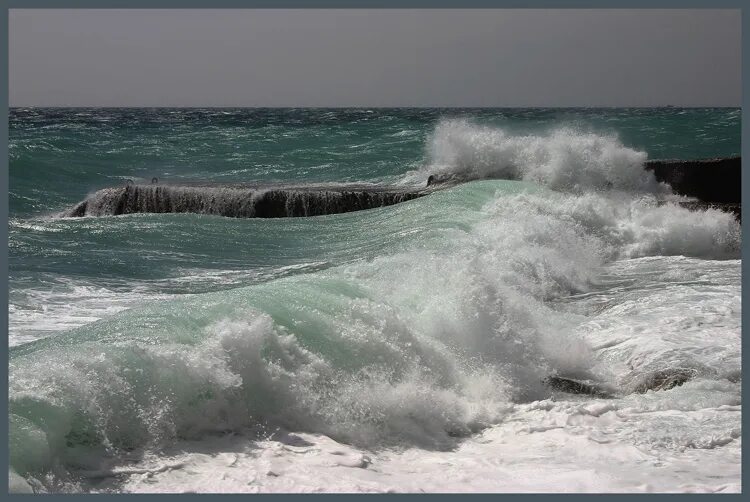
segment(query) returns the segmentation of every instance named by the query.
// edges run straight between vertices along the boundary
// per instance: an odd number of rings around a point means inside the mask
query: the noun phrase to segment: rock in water
[[[669,368],[671,369],[657,370],[636,376],[629,385],[630,392],[639,393],[645,393],[651,390],[655,391],[666,390],[682,385],[696,376],[697,370],[689,368]]]
[[[133,185],[99,190],[64,213],[63,217],[108,216],[138,213],[187,213],[206,214],[240,218],[270,218],[315,216],[341,213],[390,206],[429,194],[426,190],[416,190],[407,191],[396,188],[390,189],[379,187],[352,185],[328,186],[274,186],[260,187],[237,185],[168,185],[155,183],[151,185]]]
[[[741,204],[741,156],[725,158],[692,160],[688,161],[678,160],[654,160],[646,162],[645,168],[653,172],[658,181],[668,183],[675,192],[683,195],[695,197],[704,202],[727,204]]]
[[[557,376],[549,376],[542,381],[548,386],[554,390],[574,394],[588,395],[597,397],[606,398],[614,397],[612,393],[596,384]]]
[[[629,381],[623,385],[623,394],[638,393],[642,394],[651,391],[668,390],[681,385],[692,379],[698,374],[698,370],[691,368],[668,368],[635,375],[628,379]],[[586,395],[603,398],[612,398],[616,396],[614,392],[595,382],[578,380],[559,376],[549,376],[542,380],[544,384],[554,390],[571,394]]]

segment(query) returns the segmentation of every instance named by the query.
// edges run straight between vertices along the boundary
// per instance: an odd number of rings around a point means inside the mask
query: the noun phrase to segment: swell
[[[454,447],[458,439],[502,420],[513,403],[550,397],[541,379],[550,374],[585,375],[592,370],[592,349],[575,332],[582,319],[558,307],[563,299],[597,289],[604,265],[625,258],[681,255],[718,260],[739,258],[742,231],[733,217],[712,209],[692,212],[669,202],[660,205],[659,197],[669,192],[643,166],[645,154],[625,147],[614,138],[565,131],[546,136],[511,136],[502,130],[448,125],[436,131],[430,163],[415,175],[421,187],[429,175],[454,174],[528,181],[476,181],[440,190],[427,197],[379,211],[330,217],[352,219],[352,233],[335,235],[361,257],[323,270],[236,289],[163,302],[127,311],[52,338],[12,348],[9,372],[11,466],[24,477],[89,468],[104,457],[142,449],[157,451],[174,440],[213,432],[258,427],[312,431],[367,447],[415,445],[440,449]],[[129,211],[170,212],[258,216],[258,200],[270,197],[268,214],[304,215],[343,208],[340,190],[319,190],[135,185],[97,192],[75,210],[83,215],[125,214]],[[380,194],[373,207],[387,206],[389,190],[352,190]],[[382,244],[372,255],[359,251]],[[281,239],[268,249],[285,247]]]
[[[246,218],[271,218],[327,215],[388,206],[423,196],[437,189],[477,179],[502,179],[534,182],[557,191],[579,193],[599,190],[654,194],[667,198],[673,193],[699,199],[685,202],[689,208],[703,209],[712,206],[735,213],[739,218],[741,163],[740,157],[688,161],[648,160],[646,153],[626,146],[614,135],[604,135],[567,128],[558,128],[543,134],[518,135],[502,128],[477,125],[464,120],[443,120],[437,124],[427,145],[427,159],[422,167],[403,176],[398,186],[388,187],[381,185],[276,186],[254,187],[238,185],[210,185],[206,186],[142,184],[100,190],[62,214],[71,217],[116,215],[138,213],[194,213]]]
[[[141,448],[155,452],[176,439],[247,427],[265,427],[317,432],[366,447],[416,445],[428,448],[452,448],[460,438],[502,420],[513,403],[550,397],[541,380],[548,374],[586,375],[591,369],[593,351],[574,331],[582,319],[556,307],[558,300],[596,288],[603,265],[616,259],[648,256],[689,255],[717,259],[739,257],[740,229],[733,217],[715,210],[691,212],[674,205],[659,206],[654,198],[591,193],[582,196],[544,190],[518,182],[478,181],[447,189],[408,204],[381,210],[378,226],[402,238],[374,258],[252,286],[157,303],[124,312],[55,337],[12,348],[10,361],[11,465],[22,476],[43,476],[59,466],[65,470],[91,469],[101,457]],[[368,219],[372,213],[331,217]],[[351,239],[370,239],[369,233],[359,231]],[[419,239],[403,239],[416,231]]]

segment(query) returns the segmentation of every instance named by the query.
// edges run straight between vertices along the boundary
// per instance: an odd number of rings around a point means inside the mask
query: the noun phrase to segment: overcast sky
[[[711,106],[740,106],[741,97],[741,19],[739,10],[10,10],[10,106],[651,106],[656,105]]]

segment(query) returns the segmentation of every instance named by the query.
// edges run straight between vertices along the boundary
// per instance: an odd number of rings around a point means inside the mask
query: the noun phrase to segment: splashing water
[[[613,137],[565,128],[514,134],[509,128],[451,119],[439,121],[427,139],[423,167],[399,174],[405,184],[422,184],[430,174],[459,174],[477,180],[384,208],[304,219],[284,218],[275,221],[225,219],[199,214],[152,214],[63,220],[37,217],[12,221],[11,252],[25,257],[11,272],[44,293],[45,284],[67,284],[54,271],[79,288],[45,287],[77,309],[76,296],[86,292],[85,307],[93,310],[92,290],[101,297],[102,305],[141,294],[146,301],[64,332],[53,332],[11,348],[9,378],[11,478],[16,490],[40,491],[107,489],[92,479],[119,479],[113,489],[134,491],[149,489],[139,472],[153,472],[152,488],[181,486],[192,489],[167,460],[180,458],[193,472],[232,473],[223,463],[227,430],[289,465],[288,469],[266,466],[266,456],[238,451],[235,460],[262,490],[341,488],[383,490],[394,479],[396,489],[416,489],[417,479],[431,480],[449,491],[458,487],[438,483],[434,465],[456,464],[455,473],[475,487],[495,488],[469,476],[473,468],[487,479],[525,479],[517,468],[530,472],[544,464],[557,474],[549,476],[550,487],[572,486],[575,471],[612,459],[611,478],[597,478],[592,491],[638,488],[653,450],[670,474],[651,473],[660,487],[687,489],[682,464],[692,458],[714,461],[729,479],[730,492],[738,465],[732,459],[739,440],[739,301],[741,230],[733,216],[713,209],[692,211],[665,201],[668,191],[642,168],[647,155]],[[549,374],[592,379],[619,391],[647,372],[672,367],[691,369],[696,377],[674,390],[621,395],[610,400],[557,394],[542,382]],[[348,484],[352,474],[329,479],[323,457],[366,470],[370,461],[380,468],[367,473],[369,482]],[[221,448],[212,460],[199,460],[186,445],[181,453],[166,453],[179,444]],[[305,439],[273,454],[277,436],[289,430]],[[491,464],[506,458],[513,477],[490,475]],[[105,466],[134,465],[131,474],[108,475]],[[38,313],[47,325],[66,313],[58,309]],[[305,458],[289,452],[311,443]],[[406,126],[384,128],[389,138]],[[306,478],[294,467],[303,465],[313,474]],[[702,478],[698,490],[718,482]],[[32,271],[45,271],[34,284]],[[405,478],[392,469],[415,472]],[[281,481],[296,476],[294,486]]]

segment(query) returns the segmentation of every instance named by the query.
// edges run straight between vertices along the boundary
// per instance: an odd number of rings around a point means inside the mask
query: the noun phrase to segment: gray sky
[[[689,106],[739,106],[741,101],[741,19],[739,10],[10,10],[10,105],[15,106],[644,106],[671,104]]]

